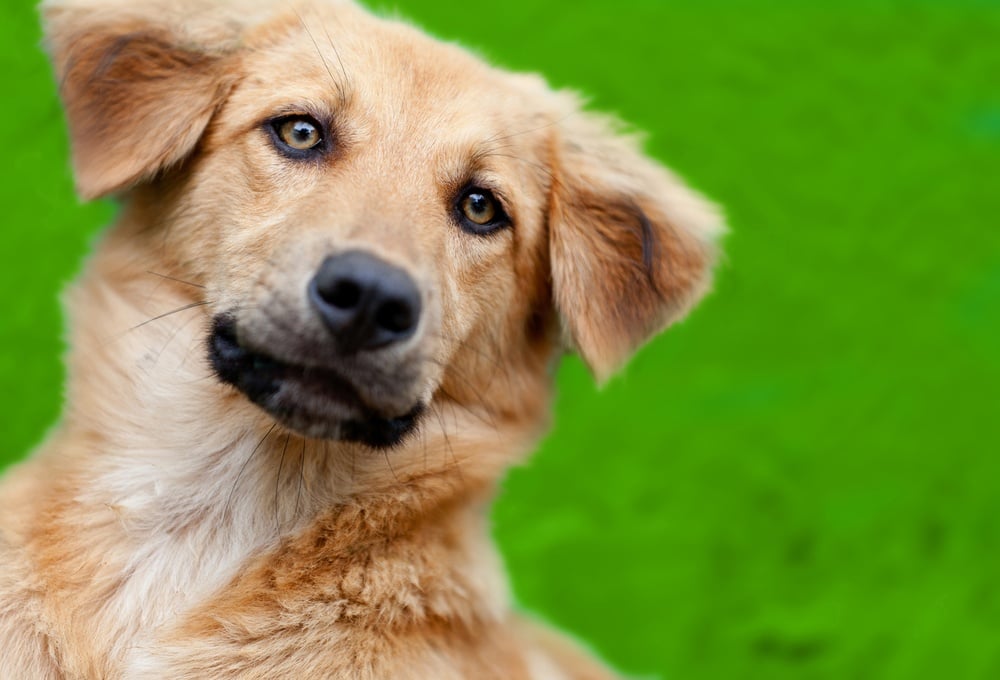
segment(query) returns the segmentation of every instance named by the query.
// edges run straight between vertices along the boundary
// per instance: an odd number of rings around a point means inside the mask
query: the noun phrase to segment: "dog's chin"
[[[210,363],[220,380],[237,388],[250,400],[287,428],[310,438],[355,442],[377,449],[397,447],[416,431],[425,406],[419,403],[407,413],[396,416],[388,416],[365,404],[350,381],[331,369],[289,364],[243,347],[238,340],[235,323],[231,318],[223,316],[216,319],[209,337],[208,346]]]

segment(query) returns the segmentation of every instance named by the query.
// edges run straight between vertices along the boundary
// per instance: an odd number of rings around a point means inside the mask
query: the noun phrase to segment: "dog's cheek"
[[[254,289],[270,279],[280,241],[289,230],[255,205],[247,183],[239,169],[244,160],[238,149],[207,149],[200,146],[197,153],[184,168],[174,173],[168,192],[161,192],[158,188],[140,189],[139,197],[149,192],[152,205],[167,204],[169,215],[158,237],[166,257],[174,261],[185,279],[205,285],[217,305],[229,307],[249,299]]]

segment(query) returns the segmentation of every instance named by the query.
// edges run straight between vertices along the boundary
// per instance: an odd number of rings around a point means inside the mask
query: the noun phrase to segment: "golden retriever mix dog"
[[[508,74],[398,22],[375,18],[347,0],[51,0],[43,5],[47,39],[67,113],[79,192],[86,198],[118,196],[122,212],[68,297],[72,323],[65,414],[43,449],[7,475],[0,492],[0,674],[1,678],[407,678],[420,680],[605,678],[610,674],[573,644],[521,619],[509,604],[504,575],[489,538],[486,511],[504,470],[529,452],[547,425],[555,363],[566,350],[578,351],[599,380],[607,378],[643,341],[683,315],[708,288],[720,220],[711,206],[639,150],[610,120],[581,111],[573,95],[551,91],[538,77]]]

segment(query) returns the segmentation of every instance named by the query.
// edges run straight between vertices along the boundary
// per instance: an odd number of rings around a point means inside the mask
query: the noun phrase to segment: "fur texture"
[[[0,678],[398,678],[597,679],[611,674],[571,643],[520,618],[509,608],[505,580],[485,526],[486,509],[504,470],[527,454],[547,425],[554,362],[567,350],[578,350],[599,379],[606,379],[643,341],[683,315],[707,289],[721,222],[711,206],[639,151],[612,121],[581,111],[575,96],[551,91],[539,78],[496,71],[461,50],[342,1],[231,0],[210,5],[192,0],[51,0],[43,6],[48,41],[66,107],[80,193],[89,198],[117,194],[123,211],[67,297],[72,330],[66,408],[59,428],[34,456],[8,473],[0,490]],[[304,292],[324,257],[348,250],[370,251],[408,273],[420,288],[424,309],[417,332],[406,342],[341,367],[365,403],[394,415],[419,402],[427,407],[416,431],[389,451],[330,437],[315,439],[261,410],[215,376],[205,355],[213,318],[229,314],[247,348],[307,369],[320,359],[323,334]],[[278,152],[267,121],[300,113],[325,122],[330,151],[302,163]],[[455,223],[455,199],[469,183],[490,188],[510,215],[510,226],[485,236],[467,233]],[[304,408],[325,408],[322,396],[300,396]]]

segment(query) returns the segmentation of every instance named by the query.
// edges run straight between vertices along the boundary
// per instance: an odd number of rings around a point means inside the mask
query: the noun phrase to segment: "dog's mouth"
[[[407,413],[395,416],[386,415],[366,404],[351,381],[330,368],[289,364],[243,346],[238,339],[235,320],[231,316],[221,315],[215,319],[208,343],[210,363],[220,380],[237,388],[251,401],[284,425],[306,437],[357,442],[379,449],[397,446],[416,430],[424,405],[419,403]]]

